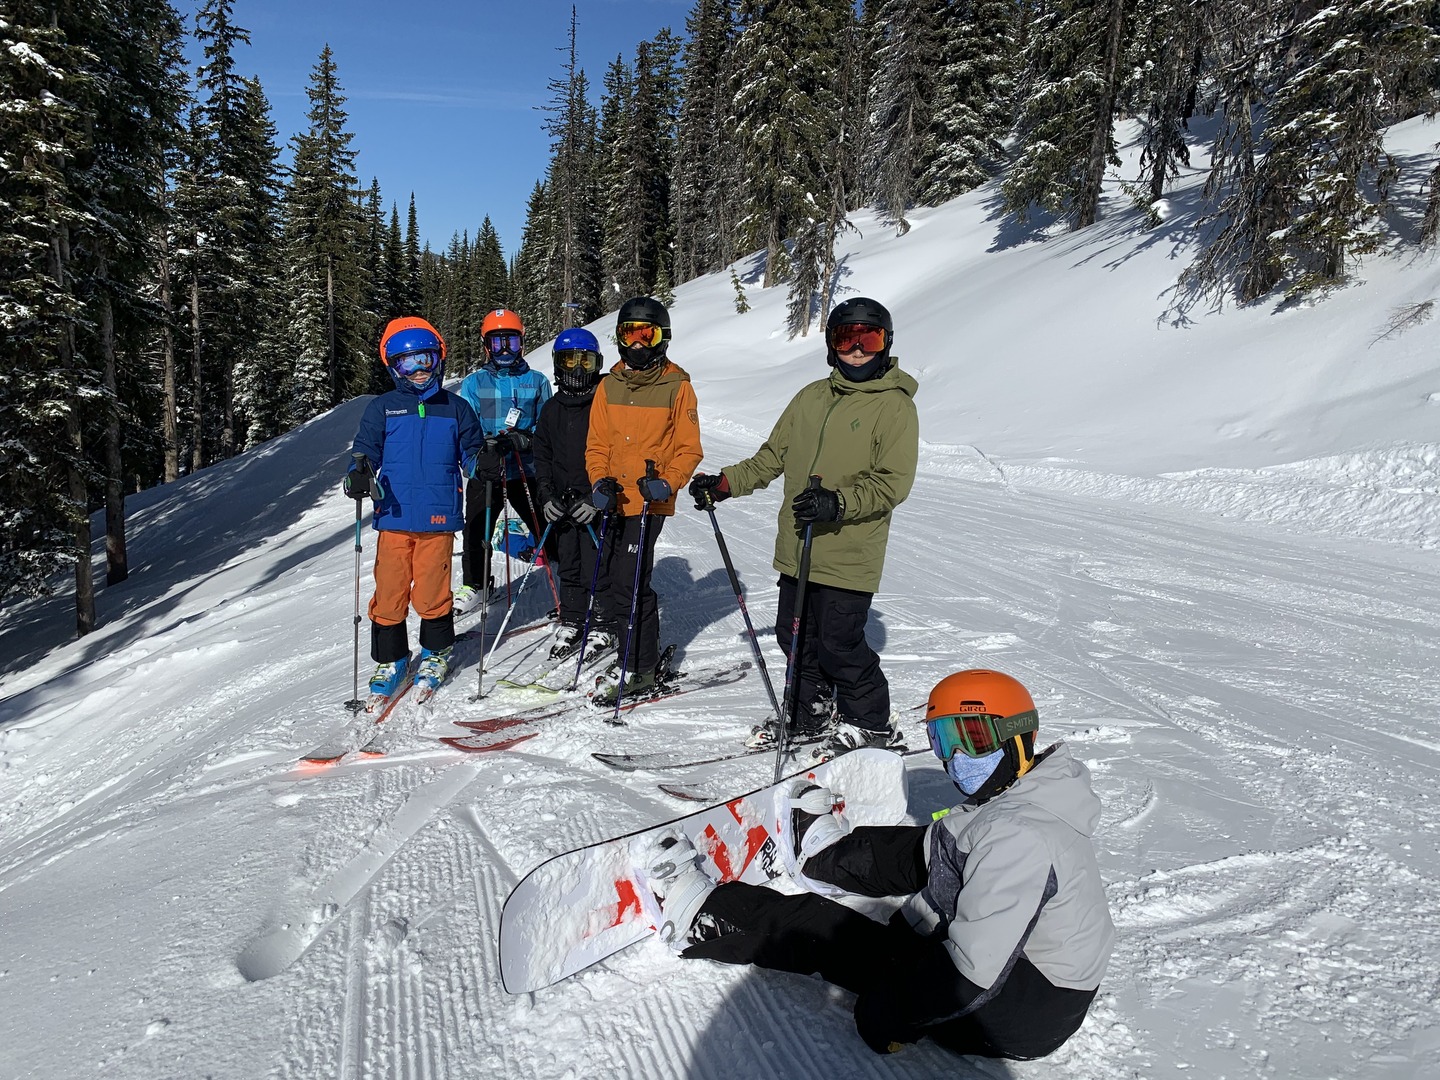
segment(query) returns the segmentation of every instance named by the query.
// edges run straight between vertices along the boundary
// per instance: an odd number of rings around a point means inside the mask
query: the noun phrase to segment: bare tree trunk
[[[1091,142],[1085,172],[1077,199],[1075,229],[1087,227],[1097,220],[1101,188],[1108,161],[1112,135],[1125,9],[1123,0],[1111,0],[1107,35],[1103,93],[1097,103]]]
[[[336,347],[334,289],[333,272],[333,260],[327,255],[327,283],[326,287],[327,307],[327,344],[331,377],[331,406],[338,405],[341,400],[341,385]]]
[[[193,400],[192,411],[193,431],[191,465],[191,473],[198,472],[203,466],[202,347],[200,309],[197,273],[192,272],[190,282],[190,297],[192,340],[192,380]]]
[[[125,534],[123,467],[121,448],[121,430],[113,310],[108,290],[108,264],[103,251],[98,254],[98,272],[102,285],[98,300],[99,309],[98,328],[103,361],[103,383],[107,396],[107,408],[104,449],[106,470],[105,501],[107,571],[106,585],[119,584],[129,576]]]
[[[75,607],[77,638],[94,631],[96,623],[94,588],[90,554],[91,542],[87,486],[83,470],[85,451],[80,413],[81,399],[78,389],[81,383],[81,374],[78,370],[73,324],[67,324],[59,339],[59,366],[68,376],[68,382],[73,394],[69,407],[65,411],[65,437],[70,456],[67,466],[67,484],[69,497],[74,508],[75,580],[76,584]],[[51,272],[61,291],[65,290],[65,271],[70,255],[67,227],[60,225],[53,234],[51,248]]]
[[[162,329],[162,368],[163,392],[162,421],[164,452],[164,481],[170,484],[179,477],[179,454],[177,376],[174,340],[171,322],[170,266],[167,239],[162,228],[160,242],[161,258],[159,268],[160,301],[163,312]]]

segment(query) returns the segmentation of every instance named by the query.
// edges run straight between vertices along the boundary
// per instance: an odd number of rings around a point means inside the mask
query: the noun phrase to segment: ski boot
[[[370,696],[366,706],[366,712],[373,712],[393,695],[404,685],[409,665],[409,657],[403,657],[397,661],[378,664],[369,684]]]
[[[429,697],[447,678],[449,671],[449,665],[454,646],[448,646],[443,649],[434,651],[423,647],[415,677],[415,685],[421,696],[422,701]]]
[[[596,689],[591,698],[591,704],[598,708],[613,708],[618,701],[634,701],[651,695],[658,685],[655,671],[630,672],[625,675],[622,698],[621,694],[620,675],[618,665],[598,678]]]
[[[907,749],[901,734],[894,726],[893,720],[883,729],[874,729],[861,726],[849,718],[840,720],[835,730],[813,753],[813,759],[817,762],[827,761],[855,749],[866,747],[876,747],[902,753]]]
[[[560,662],[576,655],[580,646],[581,628],[570,623],[561,623],[556,630],[552,645],[546,659],[551,662]]]
[[[788,725],[787,742],[790,748],[824,738],[833,728],[836,714],[834,699],[822,698],[801,709],[797,724]],[[746,747],[753,750],[767,750],[775,748],[779,737],[779,723],[774,717],[753,727],[745,743]]]

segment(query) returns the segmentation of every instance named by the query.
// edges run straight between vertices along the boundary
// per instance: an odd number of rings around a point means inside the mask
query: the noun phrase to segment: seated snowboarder
[[[926,726],[929,744],[966,800],[925,826],[861,827],[849,832],[826,789],[798,781],[791,795],[792,831],[801,874],[858,895],[908,897],[887,925],[813,892],[791,895],[740,882],[714,885],[699,867],[699,855],[684,834],[661,834],[635,854],[662,903],[661,937],[688,958],[705,958],[820,976],[855,993],[855,1023],[860,1036],[876,1053],[890,1054],[926,1036],[956,1053],[1015,1059],[1041,1058],[1061,1046],[1083,1022],[1112,952],[1115,935],[1091,840],[1102,807],[1091,789],[1088,771],[1061,742],[1035,754],[1038,714],[1028,690],[1010,676],[989,670],[966,670],[942,679],[929,695]]]

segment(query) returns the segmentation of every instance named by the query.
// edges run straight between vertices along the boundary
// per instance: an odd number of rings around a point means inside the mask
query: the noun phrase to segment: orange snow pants
[[[451,580],[454,534],[449,532],[417,532],[385,530],[379,532],[374,570],[375,590],[368,608],[370,620],[383,626],[405,624],[408,609],[412,604],[420,617],[425,620],[440,618],[450,613],[452,604]]]

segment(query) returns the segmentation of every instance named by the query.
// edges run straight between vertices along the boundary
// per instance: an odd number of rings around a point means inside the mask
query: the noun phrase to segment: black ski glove
[[[546,521],[552,523],[557,522],[566,516],[567,510],[558,499],[552,498],[545,501],[542,507],[542,512]]]
[[[491,440],[487,440],[487,442],[493,442],[496,452],[503,456],[508,456],[514,447],[512,439],[514,433],[509,431],[502,431]]]
[[[600,513],[607,513],[613,509],[615,500],[620,491],[620,487],[616,479],[612,477],[604,477],[593,485],[591,496],[591,501]]]
[[[728,480],[723,473],[712,475],[701,473],[695,475],[688,487],[688,492],[695,501],[695,509],[700,510],[709,510],[716,504],[731,496]]]
[[[342,486],[345,494],[355,500],[362,500],[372,495],[374,480],[374,473],[367,459],[362,458],[355,465],[344,477]]]
[[[513,429],[507,432],[512,450],[522,453],[528,452],[531,448],[533,440],[531,432],[519,429]]]
[[[839,521],[843,513],[843,503],[838,493],[821,487],[803,489],[792,501],[791,509],[797,522],[802,524],[811,523],[826,523]]]
[[[650,502],[663,502],[671,498],[674,492],[667,480],[657,477],[646,477],[637,481],[637,487],[643,500]]]

